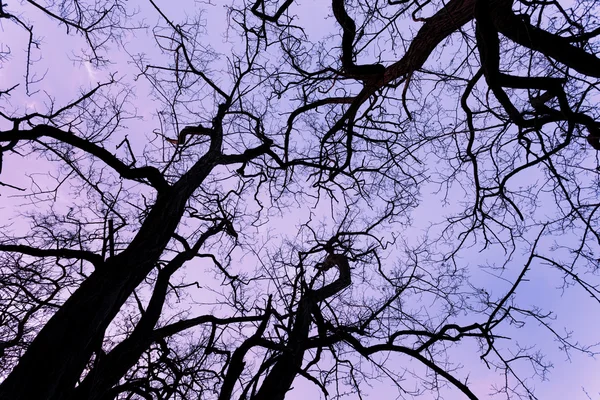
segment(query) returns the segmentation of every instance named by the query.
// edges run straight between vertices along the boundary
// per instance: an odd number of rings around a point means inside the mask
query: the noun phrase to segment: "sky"
[[[0,98],[0,109],[30,110],[43,110],[50,94],[61,104],[76,96],[81,88],[88,88],[106,77],[108,72],[117,72],[125,81],[136,84],[135,107],[141,117],[128,122],[128,134],[135,146],[142,148],[149,133],[159,127],[155,114],[157,107],[151,98],[149,85],[141,79],[136,81],[136,72],[128,54],[113,45],[110,54],[113,64],[105,69],[97,69],[92,64],[73,61],[72,53],[82,45],[80,39],[66,36],[64,27],[56,27],[55,23],[32,11],[29,6],[26,14],[35,20],[35,29],[43,38],[42,59],[33,66],[38,74],[45,74],[44,80],[32,87],[36,94],[26,95],[23,85],[8,99]],[[516,294],[520,302],[534,304],[557,314],[553,326],[559,331],[566,327],[574,332],[579,340],[586,343],[600,342],[595,305],[583,292],[572,288],[562,293],[560,289],[561,279],[559,274],[545,265],[535,264]],[[600,399],[600,370],[596,359],[575,353],[569,361],[548,332],[532,323],[519,330],[507,329],[507,334],[522,344],[538,344],[554,365],[547,381],[534,383],[540,399],[586,399],[585,389],[592,399]],[[290,11],[298,16],[297,22],[304,27],[309,38],[317,40],[337,31],[327,3],[315,0],[302,0],[291,6]],[[4,21],[0,21],[1,42],[10,44],[13,51],[10,59],[0,67],[0,90],[23,81],[24,53],[21,49],[25,39],[23,31]],[[464,379],[468,373],[473,391],[483,399],[487,398],[490,385],[498,381],[498,375],[487,369],[478,359],[473,346],[468,344],[454,349],[449,353],[465,366],[458,376]],[[21,158],[13,155],[5,158],[0,180],[15,186],[30,187],[29,175],[34,174],[38,177],[52,172],[56,165],[38,157],[30,156]],[[509,288],[509,284],[477,266],[503,259],[504,254],[495,250],[482,253],[473,251],[463,259],[465,266],[469,266],[472,282],[499,296]],[[453,211],[452,206],[440,207],[438,198],[432,195],[433,185],[423,189],[422,203],[413,213],[413,225],[403,233],[406,237],[423,237],[433,216],[440,218]],[[236,43],[232,35],[225,41],[225,12],[217,0],[206,14],[207,34],[203,39],[217,50],[225,50]],[[27,206],[20,206],[23,200],[14,189],[0,186],[0,223],[11,222],[15,231],[26,233],[29,227],[14,216],[16,211],[22,212]],[[149,31],[139,31],[128,36],[126,48],[131,52],[145,52],[150,57],[161,58]],[[172,2],[156,1],[174,19],[194,13],[203,3],[189,1],[177,8],[171,6]],[[298,377],[289,399],[317,398],[320,394],[316,388]],[[367,391],[371,398],[396,398],[396,390],[387,382],[377,382]],[[295,224],[287,214],[285,218],[272,218],[270,227],[280,234],[293,236]],[[405,356],[395,355],[387,361],[421,373],[422,367]],[[515,278],[524,262],[524,255],[518,255],[504,273],[503,278],[509,281]],[[160,18],[143,0],[138,0],[142,15],[151,26]],[[76,194],[67,189],[59,200],[66,208]],[[447,400],[465,398],[457,390],[442,392]],[[8,129],[4,121],[0,121],[0,129]],[[327,214],[327,207],[314,212]],[[553,243],[549,241],[543,244],[548,249]],[[297,216],[302,216],[306,210],[299,210]],[[559,239],[569,241],[573,238],[564,237]],[[458,201],[462,194],[454,193]]]

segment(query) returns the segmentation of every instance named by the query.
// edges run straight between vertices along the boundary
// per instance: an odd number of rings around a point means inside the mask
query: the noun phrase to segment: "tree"
[[[400,397],[453,391],[474,400],[487,394],[472,387],[452,348],[475,342],[481,364],[499,373],[501,384],[492,389],[507,398],[535,398],[531,373],[545,379],[550,365],[539,351],[510,340],[514,329],[540,323],[567,353],[596,354],[593,346],[582,344],[552,325],[553,314],[523,299],[524,284],[542,265],[561,278],[563,291],[573,286],[598,302],[598,155],[600,134],[598,99],[600,14],[594,2],[580,0],[567,7],[556,1],[461,0],[333,1],[326,4],[262,0],[233,1],[223,7],[201,2],[186,4],[185,14],[152,0],[135,10],[124,0],[64,1],[0,6],[0,18],[18,34],[3,48],[3,67],[21,62],[23,80],[0,88],[0,155],[3,197],[17,194],[22,201],[1,231],[0,347],[3,372],[0,400],[219,398],[282,399],[302,380],[318,387],[324,397],[361,396],[376,379],[396,385]],[[74,60],[107,78],[68,100],[58,85],[45,86],[42,54],[52,54],[52,46],[37,36],[48,19],[85,47]],[[15,177],[35,161],[51,168],[46,176],[33,175],[29,189]],[[481,287],[472,276],[485,269],[498,277]],[[14,48],[23,37],[27,57],[22,61]],[[149,42],[145,22],[160,17]],[[25,98],[38,102],[31,109],[19,106]]]

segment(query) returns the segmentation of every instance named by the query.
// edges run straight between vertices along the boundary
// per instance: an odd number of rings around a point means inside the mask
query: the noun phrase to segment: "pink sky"
[[[63,104],[76,96],[81,87],[87,88],[104,78],[108,72],[116,71],[128,82],[133,82],[136,71],[129,62],[129,56],[115,47],[111,53],[111,59],[116,62],[105,70],[96,70],[90,63],[79,64],[69,59],[73,49],[82,45],[79,39],[66,38],[63,28],[57,28],[55,23],[39,16],[27,9],[28,16],[35,15],[35,29],[43,38],[43,59],[33,67],[40,74],[47,70],[46,78],[34,88],[40,92],[28,97],[21,86],[9,99],[0,98],[0,107],[7,109],[44,111],[45,91],[55,96],[57,104]],[[558,273],[543,265],[535,265],[528,275],[529,280],[518,289],[517,298],[521,302],[534,304],[556,313],[558,319],[552,324],[559,332],[565,327],[574,331],[577,338],[583,343],[594,343],[599,341],[595,304],[582,292],[574,287],[562,294],[557,288],[561,282]],[[600,397],[600,379],[597,360],[575,353],[571,361],[567,361],[548,332],[531,323],[527,327],[518,331],[509,331],[513,339],[521,343],[537,344],[554,364],[548,381],[534,383],[539,399],[585,399],[584,387],[593,399]],[[305,27],[310,38],[319,38],[336,32],[328,3],[315,0],[302,0],[289,11],[298,15],[297,23]],[[478,359],[475,347],[467,344],[451,351],[455,361],[464,364],[464,369],[458,376],[462,379],[469,375],[472,389],[482,399],[488,398],[490,384],[498,381],[498,375],[488,370]],[[158,127],[154,116],[157,106],[148,95],[150,87],[141,79],[134,83],[137,87],[136,107],[142,119],[130,122],[130,131],[126,132],[134,145],[141,149],[152,131]],[[3,41],[10,43],[13,49],[12,58],[0,68],[0,90],[23,81],[24,54],[21,50],[25,39],[23,32],[12,24],[2,22]],[[1,180],[9,184],[29,188],[28,174],[45,174],[54,167],[50,162],[31,156],[25,158],[5,156]],[[470,265],[473,282],[498,296],[508,290],[509,285],[478,269],[477,265],[493,259],[502,259],[503,254],[495,250],[482,253],[474,251],[463,258],[465,265]],[[413,214],[414,223],[411,230],[403,233],[408,237],[423,235],[428,222],[435,216],[441,217],[452,209],[441,209],[433,196],[423,195],[424,202]],[[211,8],[207,15],[207,31],[211,33],[203,39],[226,54],[232,44],[224,42],[225,24],[223,9],[218,5]],[[0,187],[0,214],[5,223],[23,199],[14,197],[18,192],[5,187]],[[136,37],[130,36],[129,50],[133,52],[143,51],[156,58],[160,58],[149,33],[139,32]],[[301,400],[318,397],[321,393],[303,378],[298,377],[289,398]],[[367,391],[371,398],[394,399],[398,391],[386,381],[372,383],[372,388]],[[189,1],[175,9],[166,1],[158,1],[175,20],[185,13],[191,13],[203,4]],[[404,355],[394,355],[388,362],[420,373],[422,367]],[[272,219],[272,228],[279,233],[293,236],[295,224],[290,223],[289,215],[285,220]],[[158,18],[155,13],[140,0],[143,14],[151,26]],[[520,270],[522,258],[516,257],[513,269],[508,269],[503,277],[512,280]],[[465,398],[456,389],[443,393],[446,400]],[[13,219],[15,231],[26,232],[29,228],[18,219]],[[72,199],[65,197],[59,199],[59,205],[67,206]],[[0,121],[0,130],[9,128],[4,121]],[[112,150],[118,142],[105,145]],[[328,210],[324,208],[316,211],[325,215]],[[307,210],[298,210],[299,215]],[[196,279],[205,279],[199,274]]]

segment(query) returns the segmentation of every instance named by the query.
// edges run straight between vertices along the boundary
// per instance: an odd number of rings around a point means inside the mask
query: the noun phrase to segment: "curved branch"
[[[342,54],[341,59],[344,70],[350,75],[354,75],[359,79],[370,78],[374,75],[382,75],[385,71],[385,66],[378,63],[374,64],[356,65],[354,62],[354,42],[356,35],[356,25],[353,19],[346,12],[344,4],[344,0],[332,0],[332,6],[333,14],[343,31],[342,40]]]
[[[117,172],[122,178],[137,181],[146,180],[155,188],[160,191],[166,190],[169,186],[160,171],[154,167],[150,166],[145,166],[136,168],[132,168],[128,166],[107,150],[83,138],[77,136],[70,132],[66,132],[58,128],[48,125],[41,124],[36,126],[30,130],[13,130],[0,132],[0,142],[8,142],[24,140],[34,140],[44,137],[49,137],[73,146],[81,150],[98,158]]]
[[[478,400],[479,398],[470,390],[468,386],[460,381],[447,371],[442,368],[435,363],[418,352],[407,347],[390,344],[382,344],[366,347],[361,344],[359,340],[348,334],[343,334],[344,340],[354,348],[358,352],[365,357],[369,357],[370,355],[380,351],[389,352],[397,352],[406,354],[418,360],[437,374],[441,376],[452,384],[465,394],[470,400]]]
[[[262,19],[273,23],[277,23],[282,14],[286,11],[293,2],[293,0],[286,0],[282,6],[278,8],[274,15],[270,16],[258,10],[258,8],[262,5],[264,10],[264,0],[256,0],[255,4],[252,6],[251,10],[254,15]]]

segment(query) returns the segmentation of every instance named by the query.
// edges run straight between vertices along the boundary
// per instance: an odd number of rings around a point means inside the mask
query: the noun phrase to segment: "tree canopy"
[[[596,1],[520,0],[232,0],[228,2],[140,0],[30,0],[0,5],[3,34],[0,50],[0,300],[0,400],[167,399],[284,399],[306,390],[326,398],[362,398],[384,386],[390,398],[536,399],[536,384],[553,377],[552,364],[598,351],[592,325],[584,332],[557,316],[556,309],[582,310],[592,318],[600,300],[599,160],[600,140],[600,10]]]

